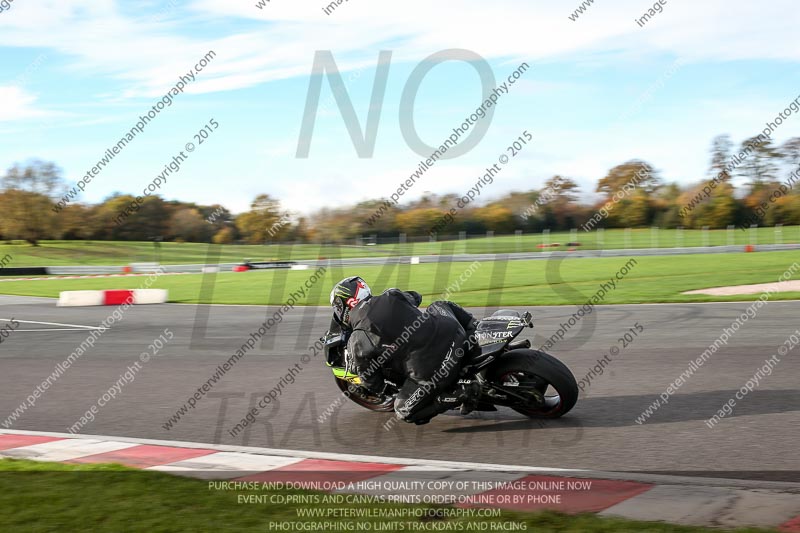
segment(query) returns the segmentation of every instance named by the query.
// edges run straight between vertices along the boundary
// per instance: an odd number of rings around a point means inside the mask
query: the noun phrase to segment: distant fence
[[[725,228],[713,229],[706,227],[696,229],[647,227],[639,228],[601,228],[591,231],[582,231],[577,229],[553,231],[549,229],[533,232],[516,231],[512,233],[499,234],[494,231],[488,231],[480,233],[469,233],[463,230],[457,234],[432,236],[424,235],[409,235],[402,233],[396,236],[382,236],[378,234],[361,235],[338,243],[325,243],[343,246],[412,245],[438,242],[447,243],[458,248],[459,244],[469,247],[473,241],[481,240],[515,242],[533,242],[542,243],[548,246],[568,246],[573,243],[583,247],[590,246],[597,249],[610,248],[652,248],[694,246],[731,246],[739,244],[779,244],[800,242],[800,226],[786,226],[779,224],[773,227],[767,226],[753,226],[744,231],[732,225]],[[510,249],[507,251],[523,251]]]
[[[508,260],[546,260],[550,258],[563,256],[563,252],[557,250],[495,253],[490,251],[481,253],[455,253],[448,255],[432,254],[409,255],[401,250],[391,255],[368,257],[350,257],[315,259],[301,259],[291,262],[274,262],[248,263],[256,269],[296,269],[317,266],[380,266],[390,264],[416,264],[450,262],[462,262]],[[728,246],[699,246],[679,248],[598,249],[574,250],[567,255],[571,258],[650,256],[664,256],[731,253],[750,251],[777,251],[800,250],[800,243],[792,244],[769,244],[748,247],[749,250],[740,245]],[[15,269],[13,270],[40,271],[52,275],[77,275],[122,274],[124,266],[61,266],[38,269]],[[224,263],[217,265],[160,265],[159,269],[165,273],[199,273],[208,272],[210,267],[217,271],[230,271],[241,264]]]

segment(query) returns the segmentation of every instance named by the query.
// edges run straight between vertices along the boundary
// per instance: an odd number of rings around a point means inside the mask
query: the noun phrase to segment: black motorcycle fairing
[[[484,318],[479,321],[475,336],[484,354],[492,346],[496,344],[503,346],[515,338],[523,329],[527,325],[525,320],[517,311],[511,310],[499,310],[492,315]]]
[[[479,320],[475,336],[481,349],[481,353],[468,359],[465,363],[465,367],[471,367],[475,369],[482,369],[507,351],[512,342],[526,326],[532,327],[531,315],[527,312],[522,314],[515,310],[501,309],[491,315]],[[529,347],[529,341],[517,341],[520,346]]]

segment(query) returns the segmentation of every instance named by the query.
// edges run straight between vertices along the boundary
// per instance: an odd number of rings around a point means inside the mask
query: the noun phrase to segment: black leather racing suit
[[[385,387],[382,368],[389,367],[407,376],[394,403],[397,416],[408,422],[424,423],[441,412],[454,407],[452,398],[441,398],[439,394],[452,392],[456,387],[466,350],[476,349],[466,342],[474,333],[477,324],[472,315],[456,303],[445,301],[434,302],[423,312],[417,307],[423,299],[418,292],[389,289],[380,295],[374,296],[358,305],[350,311],[350,325],[352,330],[347,347],[363,385],[376,394],[382,393]]]

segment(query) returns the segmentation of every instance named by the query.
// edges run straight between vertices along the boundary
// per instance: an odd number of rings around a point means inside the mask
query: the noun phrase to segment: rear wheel
[[[388,398],[378,396],[372,393],[363,387],[335,377],[336,385],[348,398],[360,406],[375,412],[394,412],[394,402],[392,398]]]
[[[569,412],[578,400],[578,386],[573,374],[561,361],[542,351],[526,349],[519,349],[511,352],[499,360],[490,370],[487,377],[497,387],[497,391],[507,396],[509,400],[504,403],[516,411],[531,418],[557,418]]]

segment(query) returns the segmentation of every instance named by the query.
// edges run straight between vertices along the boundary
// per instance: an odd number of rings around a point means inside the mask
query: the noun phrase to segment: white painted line
[[[1,456],[41,461],[52,461],[56,462],[67,461],[87,456],[120,450],[137,446],[136,444],[118,441],[70,439],[44,443],[0,451]]]
[[[0,282],[42,281],[57,280],[90,279],[94,279],[118,277],[140,277],[153,275],[153,273],[132,273],[128,274],[105,274],[83,275],[58,275],[24,278],[12,278],[0,279]],[[197,275],[201,273],[189,272],[164,272],[158,275]]]
[[[406,466],[396,472],[419,472],[423,473],[428,472],[434,472],[438,473],[449,472],[462,472],[467,471],[466,469],[448,468],[438,467],[434,467],[422,465],[413,465],[409,466]]]
[[[86,331],[82,329],[70,328],[64,328],[60,329],[54,328],[44,328],[42,329],[29,329],[31,330],[19,329],[13,331],[16,332],[49,332],[58,331],[77,332],[81,332]],[[100,329],[99,327],[94,329]]]
[[[7,294],[0,294],[0,305],[31,305],[39,303],[47,303],[52,302],[55,298],[50,297],[30,296]]]
[[[17,319],[10,319],[0,318],[0,321],[5,321],[9,322],[14,321],[22,323],[35,324],[47,325],[58,326],[63,326],[71,328],[78,328],[88,330],[97,330],[102,328],[94,326],[89,326],[72,324],[64,323],[46,322],[25,320]]]

